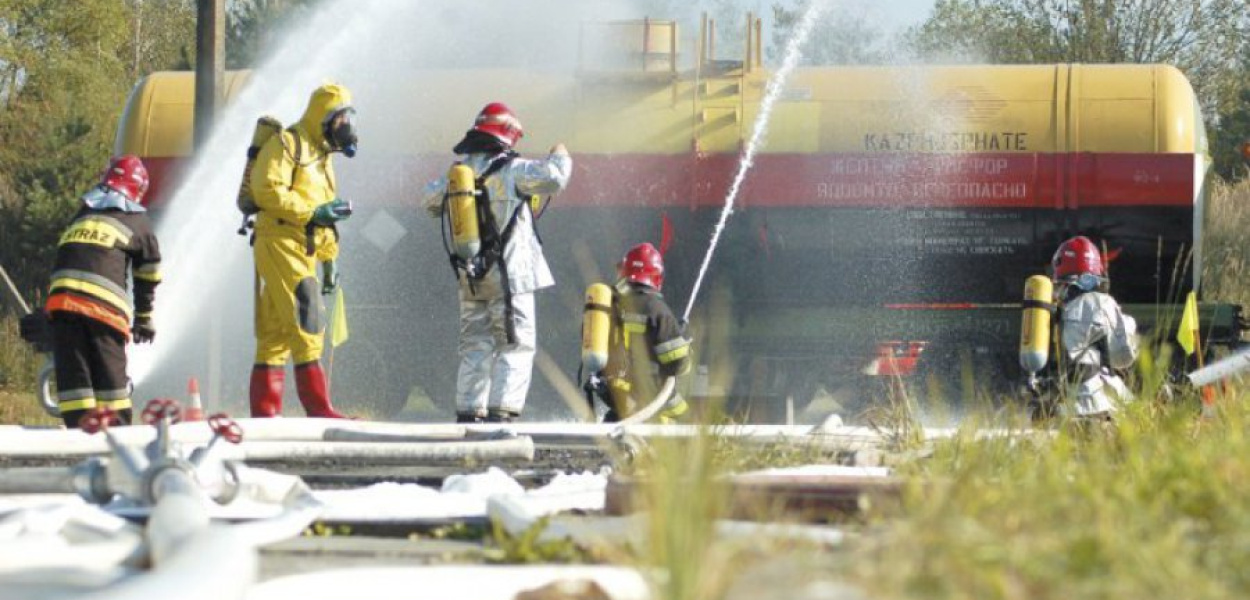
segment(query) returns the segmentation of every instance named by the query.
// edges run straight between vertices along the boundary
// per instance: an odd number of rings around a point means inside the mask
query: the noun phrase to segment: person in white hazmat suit
[[[519,417],[525,406],[537,344],[534,291],[555,285],[537,233],[531,197],[557,194],[567,186],[572,172],[572,160],[563,144],[556,144],[545,159],[520,159],[512,149],[523,135],[522,125],[509,108],[501,103],[490,103],[479,112],[472,127],[453,150],[475,174],[479,204],[485,200],[489,210],[478,209],[482,251],[470,261],[451,256],[459,280],[460,356],[455,404],[457,422],[509,422]],[[444,218],[447,202],[448,179],[444,177],[424,187],[424,205],[433,218]]]
[[[1116,300],[1106,292],[1108,283],[1105,266],[1100,253],[1092,241],[1085,237],[1079,236],[1063,242],[1052,259],[1057,298],[1060,305],[1060,339],[1067,378],[1075,392],[1070,408],[1075,417],[1109,420],[1121,404],[1132,399],[1132,395],[1118,372],[1132,367],[1137,355],[1136,322],[1130,315],[1124,314]]]

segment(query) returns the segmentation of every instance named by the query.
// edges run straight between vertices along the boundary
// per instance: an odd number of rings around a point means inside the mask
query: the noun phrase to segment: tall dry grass
[[[1250,177],[1234,184],[1218,181],[1214,184],[1210,195],[1203,247],[1203,280],[1204,298],[1209,301],[1227,302],[1250,307]]]
[[[937,446],[933,457],[907,466],[912,485],[902,518],[884,520],[854,547],[845,574],[879,598],[1023,598],[1046,599],[1119,598],[1250,598],[1250,464],[1250,412],[1245,409],[1245,392],[1222,398],[1217,419],[1199,421],[1197,400],[1192,396],[1164,405],[1143,401],[1127,408],[1113,427],[1061,427],[1053,436],[975,439],[971,432]]]
[[[705,433],[692,439],[658,439],[638,466],[638,476],[648,481],[641,487],[637,501],[647,509],[647,544],[638,558],[652,575],[655,597],[667,600],[710,600],[721,597],[726,588],[727,568],[738,550],[716,542],[715,524],[725,510],[728,498],[727,491],[717,478],[720,474],[715,458],[714,441]]]
[[[41,358],[33,350],[30,345],[21,340],[18,329],[18,317],[11,315],[0,316],[0,387],[27,391],[32,390],[36,380]]]
[[[0,316],[0,424],[19,424],[28,425],[51,424],[56,423],[46,415],[38,405],[34,392],[38,372],[43,360],[27,343],[20,339],[18,328],[18,317],[11,315]]]
[[[1250,479],[1250,386],[1219,388],[1215,419],[1200,419],[1200,399],[1194,390],[1168,394],[1166,356],[1154,356],[1147,350],[1138,365],[1139,400],[1124,411],[1113,427],[1060,427],[1048,435],[1017,436],[992,440],[978,439],[971,424],[955,439],[938,444],[932,456],[904,466],[911,485],[902,516],[883,519],[847,551],[841,576],[855,581],[875,597],[931,599],[964,598],[1092,599],[1097,598],[1250,598]],[[1204,295],[1207,300],[1250,306],[1250,180],[1234,185],[1219,183],[1212,190],[1204,246]]]

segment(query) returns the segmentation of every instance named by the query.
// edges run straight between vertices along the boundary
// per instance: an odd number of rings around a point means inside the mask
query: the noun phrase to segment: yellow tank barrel
[[[1049,360],[1049,349],[1052,315],[1054,310],[1053,295],[1053,285],[1049,277],[1041,275],[1033,275],[1026,280],[1024,291],[1019,357],[1021,367],[1030,374],[1034,374],[1043,369]]]
[[[249,214],[256,210],[252,196],[250,180],[256,157],[263,145],[274,135],[280,134],[283,128],[282,123],[272,116],[264,115],[257,120],[253,133],[251,144],[248,151],[244,172],[237,197],[237,203],[241,210],[245,207],[250,207]]]
[[[471,168],[461,163],[456,163],[450,168],[447,178],[448,209],[451,227],[453,250],[460,259],[468,260],[477,255],[481,247],[480,229],[477,216],[474,174]]]
[[[581,356],[584,371],[589,374],[598,373],[608,364],[609,340],[611,330],[612,292],[610,287],[602,283],[594,283],[586,289],[582,331]]]

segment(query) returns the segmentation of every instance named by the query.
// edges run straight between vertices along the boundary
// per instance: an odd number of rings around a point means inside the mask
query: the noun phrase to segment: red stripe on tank
[[[1195,195],[1195,167],[1193,154],[1070,153],[1066,154],[827,154],[758,154],[736,201],[739,207],[793,207],[920,208],[924,207],[1037,208],[1048,209],[1132,206],[1191,206]],[[574,171],[569,188],[559,196],[557,207],[709,208],[722,206],[738,165],[737,155],[574,154]],[[454,158],[450,155],[337,160],[335,166],[343,193],[373,206],[415,207],[422,185],[442,175]],[[149,194],[156,207],[175,190],[181,159],[144,158],[153,181]],[[373,191],[376,197],[360,197],[365,190]]]

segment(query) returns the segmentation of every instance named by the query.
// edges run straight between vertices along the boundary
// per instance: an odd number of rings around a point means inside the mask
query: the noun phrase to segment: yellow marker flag
[[[330,331],[331,345],[337,347],[347,340],[349,336],[345,308],[344,294],[341,286],[337,290]]]
[[[1195,294],[1192,290],[1187,297],[1182,316],[1179,324],[1176,338],[1179,343],[1187,355],[1192,355],[1195,350],[1195,339],[1197,330],[1199,326],[1199,320]]]

